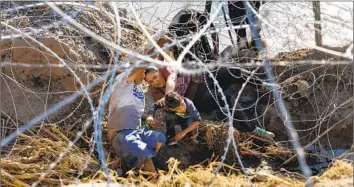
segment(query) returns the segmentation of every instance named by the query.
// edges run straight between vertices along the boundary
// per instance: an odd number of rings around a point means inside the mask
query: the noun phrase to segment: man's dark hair
[[[165,105],[169,108],[175,108],[179,106],[180,106],[181,102],[181,96],[176,92],[175,91],[168,93],[165,97]]]

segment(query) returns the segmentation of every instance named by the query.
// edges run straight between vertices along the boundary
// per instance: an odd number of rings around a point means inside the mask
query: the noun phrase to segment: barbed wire
[[[179,39],[166,36],[171,41],[161,48],[156,42],[158,38],[166,34],[171,34],[167,29],[153,28],[152,25],[169,25],[170,19],[180,9],[170,4],[166,10],[170,15],[158,15],[157,8],[161,2],[156,2],[146,6],[141,3],[126,3],[126,8],[130,10],[131,17],[120,15],[119,8],[123,3],[110,3],[105,8],[104,3],[80,2],[45,2],[3,6],[0,13],[8,16],[0,22],[6,29],[2,31],[1,40],[5,47],[0,49],[1,58],[0,69],[10,69],[11,75],[1,72],[1,80],[9,91],[14,113],[10,115],[1,109],[1,116],[11,121],[15,126],[16,131],[5,132],[2,117],[1,130],[1,149],[17,140],[17,136],[28,131],[33,126],[39,127],[38,134],[44,125],[64,122],[73,116],[87,98],[92,117],[68,144],[66,150],[59,155],[57,159],[42,172],[39,179],[31,185],[38,186],[42,181],[80,139],[93,122],[93,143],[90,148],[88,158],[97,151],[99,160],[109,183],[111,182],[103,146],[102,123],[105,116],[105,107],[114,88],[118,83],[113,80],[118,71],[129,71],[137,67],[147,67],[142,62],[148,62],[152,65],[176,68],[183,74],[198,75],[207,72],[213,81],[221,98],[226,104],[222,108],[216,93],[214,99],[220,111],[225,115],[229,125],[224,153],[209,185],[212,185],[226,157],[231,142],[238,161],[245,176],[248,176],[238,151],[238,145],[233,135],[235,122],[256,121],[266,129],[265,116],[269,108],[274,108],[288,132],[292,140],[279,140],[279,143],[292,143],[297,153],[290,160],[297,156],[305,176],[309,177],[311,172],[306,162],[303,150],[314,144],[319,144],[321,150],[325,150],[319,139],[326,136],[330,150],[335,156],[329,132],[344,123],[354,112],[345,112],[341,118],[335,117],[342,110],[348,108],[353,99],[350,87],[354,85],[347,72],[353,59],[353,36],[342,36],[328,26],[341,27],[343,35],[352,30],[352,19],[341,18],[331,12],[322,11],[323,20],[315,20],[305,11],[300,12],[302,20],[297,19],[291,9],[286,7],[292,6],[302,10],[309,9],[308,3],[267,3],[267,10],[258,11],[248,6],[250,2],[244,2],[248,14],[243,17],[219,19],[222,14],[221,8],[228,10],[226,4],[216,3],[205,24],[194,33]],[[60,44],[64,37],[78,39],[74,40],[84,46],[87,37],[105,47],[109,62],[92,64],[84,59],[81,63],[75,63],[76,59],[71,57],[64,47],[66,39],[60,47],[67,57],[58,55],[53,48],[48,47],[38,39],[50,32],[57,33],[57,30],[65,31],[70,25],[71,33],[54,37]],[[234,112],[261,107],[260,102],[265,95],[258,95],[258,99],[243,109],[235,107],[242,95],[243,89],[253,76],[268,77],[259,79],[280,85],[280,91],[274,88],[266,94],[275,94],[275,99],[266,105],[266,110],[247,119],[234,118]],[[211,71],[220,66],[240,70],[244,83],[238,93],[231,112],[223,91]],[[264,51],[255,31],[256,27],[261,26],[273,44],[285,38],[297,48],[299,44],[314,51],[303,54],[295,54],[286,58],[268,62],[273,55],[267,51],[273,49],[272,45],[266,45]],[[33,94],[44,106],[44,112],[38,115],[31,109],[35,118],[21,125],[16,104],[16,96],[11,92],[13,83],[26,92]],[[203,36],[209,37],[215,33],[230,40],[219,41],[218,46],[229,46],[233,42],[234,49],[225,56],[214,59],[204,64],[202,55],[193,52],[192,49]],[[48,81],[44,87],[35,91],[28,83],[18,79],[18,75],[12,70],[17,68],[30,69],[49,69]],[[110,19],[111,27],[95,23],[97,27],[114,30],[113,39],[82,22],[79,17],[88,10],[95,11],[91,16],[100,11]],[[257,48],[260,55],[256,58],[247,56],[241,60],[242,48],[247,45],[247,40],[237,46],[231,38],[237,38],[236,30],[249,27]],[[55,73],[54,68],[68,70],[80,87],[74,91],[63,90],[55,91],[51,89]],[[343,40],[343,49],[337,49],[303,41],[302,34],[306,30],[312,33],[321,31],[323,35],[339,41]],[[142,50],[123,46],[125,37],[123,32],[127,24],[133,26],[148,43]],[[10,51],[23,49],[36,51],[45,57],[44,63],[30,63],[14,60]],[[295,110],[285,104],[294,102],[307,102],[311,106],[315,117],[310,118],[306,113],[302,119],[291,113]],[[75,101],[82,97],[71,112],[61,119],[48,123],[44,121],[48,116]],[[310,81],[304,94],[302,89],[295,92],[287,93],[291,86],[298,86],[297,82],[288,82],[293,75],[302,76],[302,80]],[[287,15],[282,21],[284,27],[295,28],[298,37],[281,30],[280,24],[269,18],[270,13]],[[98,75],[97,70],[105,71],[90,83],[85,84],[83,78],[77,74],[77,69]],[[37,18],[32,25],[22,27],[24,20],[15,25],[10,20],[24,15],[31,19]],[[323,5],[338,8],[341,12],[353,14],[352,7],[343,7],[334,3],[320,3]],[[177,46],[183,50],[175,60],[164,52]],[[51,95],[71,94],[53,105],[49,105]],[[13,42],[21,39],[27,43],[22,46],[6,46],[6,42]],[[186,4],[184,8],[203,10],[203,3],[197,4]],[[307,143],[305,139],[315,133],[317,137],[304,146],[300,145],[300,140]],[[80,178],[88,165],[88,159],[76,178]],[[150,56],[141,52],[152,47],[154,51]],[[308,26],[314,24],[323,24],[322,30]],[[211,27],[215,22],[226,22],[218,28]],[[100,93],[96,104],[91,92]],[[151,57],[162,54],[165,62]],[[260,21],[261,25],[256,25],[251,13]],[[322,56],[311,56],[311,53],[322,52]],[[193,59],[185,62],[186,55],[190,55]],[[41,12],[40,6],[44,10],[41,15],[36,15],[35,11]],[[326,98],[326,104],[320,104],[322,98]],[[50,63],[53,58],[57,59],[59,63]],[[231,24],[236,21],[242,22],[237,26]],[[92,89],[97,86],[101,87],[97,92]],[[311,126],[292,125],[306,123]],[[304,55],[304,59],[295,55]],[[249,26],[244,21],[250,20]],[[123,55],[126,60],[120,60]],[[301,94],[297,98],[294,94]],[[30,103],[26,95],[25,100]],[[274,106],[280,104],[280,108]],[[297,117],[289,119],[293,115]]]
[[[291,121],[291,118],[283,100],[280,95],[276,87],[272,87],[272,91],[277,101],[279,109],[281,110],[281,114],[284,119],[285,119],[284,123],[291,138],[293,140],[292,143],[297,153],[300,166],[304,175],[307,179],[312,175],[312,173],[306,161],[304,152],[298,140],[298,135],[296,131],[292,130],[293,129],[294,129],[293,125]],[[252,33],[252,37],[254,37],[256,41],[256,45],[258,50],[259,51],[263,50],[264,47],[260,41],[260,38],[255,29],[254,20],[252,13],[256,15],[257,17],[263,21],[259,14],[252,8],[250,2],[246,1],[245,0],[244,5],[246,8],[247,16],[250,22],[251,31]],[[271,68],[268,63],[268,59],[264,57],[264,65],[266,69],[267,75],[267,76],[272,84],[276,84],[273,72],[272,73]]]

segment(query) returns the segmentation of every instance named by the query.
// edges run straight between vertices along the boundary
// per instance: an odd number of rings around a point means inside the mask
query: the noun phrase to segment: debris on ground
[[[252,133],[242,133],[234,129],[233,135],[238,147],[238,151],[242,157],[256,157],[260,158],[262,157],[270,159],[271,158],[278,158],[284,161],[295,153],[286,148],[279,146],[275,145],[275,142],[258,136]],[[205,136],[207,144],[211,150],[218,155],[222,155],[225,151],[224,148],[227,147],[227,143],[229,129],[229,125],[225,123],[218,124],[208,123],[205,125],[206,131]],[[232,163],[236,161],[237,157],[234,147],[230,143],[230,150],[226,157],[226,163]]]
[[[87,150],[84,150],[74,145],[68,149],[69,140],[66,137],[56,133],[56,131],[51,130],[47,130],[46,133],[40,134],[40,137],[33,137],[28,135],[22,134],[17,138],[16,142],[7,155],[2,157],[1,162],[1,183],[11,186],[28,186],[32,183],[37,181],[41,178],[41,186],[43,185],[56,186],[62,184],[68,185],[74,183],[76,178],[83,182],[89,182],[89,180],[100,168],[99,162],[92,157]]]
[[[32,119],[75,92],[80,91],[81,87],[79,80],[85,85],[91,83],[112,68],[107,66],[114,63],[115,50],[102,44],[86,33],[69,24],[65,23],[60,15],[56,14],[44,3],[23,2],[24,5],[32,4],[39,5],[32,8],[26,8],[12,11],[1,17],[2,21],[11,26],[3,25],[1,30],[2,38],[0,49],[1,61],[15,65],[5,65],[2,69],[3,76],[1,80],[1,104],[3,112],[12,117],[16,113],[16,120],[23,123]],[[84,7],[78,12],[75,20],[98,35],[111,42],[116,43],[118,35],[117,26],[113,12],[101,7],[101,2],[94,5],[102,8],[96,9]],[[48,117],[47,122],[52,124],[65,122],[70,123],[74,122],[72,113],[80,110],[89,112],[87,98],[83,95]],[[121,24],[121,38],[120,46],[130,49],[135,49],[141,46],[145,41],[142,33],[128,22],[123,20]],[[95,104],[96,104],[100,94],[106,83],[101,83],[88,91]],[[57,6],[68,14],[77,11],[77,7],[68,3]],[[2,2],[2,9],[13,8],[16,4]],[[119,53],[119,59],[127,58],[125,53]],[[122,18],[126,17],[123,10],[120,10]],[[29,107],[21,107],[24,103],[28,103]],[[27,65],[28,66],[16,66],[15,63]],[[31,65],[41,65],[44,67],[31,67]],[[48,65],[57,65],[52,68]],[[22,36],[19,32],[26,33]],[[62,58],[61,62],[57,57]]]
[[[16,6],[34,5],[32,2],[1,2],[2,8],[8,12],[1,15],[1,21],[6,23],[1,30],[2,40],[0,47],[1,63],[21,64],[24,66],[2,66],[1,93],[1,139],[16,131],[20,126],[44,112],[81,88],[77,80],[67,68],[57,67],[29,67],[25,65],[69,65],[85,86],[98,78],[108,70],[94,67],[114,64],[115,50],[100,43],[84,32],[66,23],[44,3],[30,8],[7,11]],[[304,186],[305,182],[311,182],[318,186],[352,186],[353,168],[350,162],[343,160],[336,160],[330,169],[326,161],[325,171],[307,181],[298,171],[293,173],[291,164],[298,165],[295,159],[283,167],[277,168],[296,154],[292,147],[283,122],[273,100],[269,102],[259,120],[271,119],[265,128],[275,133],[275,141],[264,139],[250,133],[241,133],[235,129],[232,133],[248,177],[242,171],[232,143],[223,163],[219,163],[225,151],[229,128],[227,124],[217,121],[203,121],[197,144],[191,144],[183,141],[175,146],[165,147],[158,157],[162,159],[158,180],[153,183],[148,173],[128,171],[127,177],[123,177],[110,165],[114,157],[107,142],[106,129],[107,114],[104,115],[102,124],[103,144],[111,179],[117,183],[144,186],[207,186],[221,164],[221,170],[213,182],[213,186],[251,186],[251,182],[259,186]],[[98,159],[93,137],[92,116],[86,97],[84,95],[26,131],[1,150],[1,186],[29,186],[39,181],[39,186],[53,186],[88,183],[105,183],[107,179]],[[321,146],[327,146],[348,148],[352,143],[352,120],[348,117],[352,112],[352,74],[351,65],[306,65],[279,67],[271,67],[281,87],[281,93],[297,129],[301,138],[300,142],[304,147],[319,141]],[[76,20],[82,25],[111,42],[116,43],[118,35],[114,13],[108,4],[95,2],[94,7],[74,8],[74,4],[64,3],[57,6],[68,14],[77,13]],[[134,50],[142,46],[147,40],[139,29],[127,18],[125,10],[118,10],[122,19],[122,28],[121,47]],[[313,49],[302,49],[292,52],[280,54],[271,61],[318,60],[344,60]],[[107,80],[89,91],[95,107],[107,85]],[[152,101],[148,93],[145,106],[149,107]],[[307,158],[320,156],[306,151]],[[48,48],[64,61],[61,61],[43,47]],[[127,59],[127,55],[120,52],[119,59]],[[309,159],[309,166],[317,163]],[[83,133],[77,140],[78,130]],[[17,30],[27,34],[21,36]],[[164,119],[161,113],[158,119]],[[28,37],[33,37],[39,44]],[[164,131],[162,124],[159,130]],[[262,71],[259,75],[265,77]],[[339,51],[343,49],[332,49]]]

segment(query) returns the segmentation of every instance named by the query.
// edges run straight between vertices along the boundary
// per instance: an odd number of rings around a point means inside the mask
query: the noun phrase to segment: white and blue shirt
[[[140,85],[135,84],[135,82],[127,83],[128,76],[125,71],[116,77],[115,82],[116,80],[116,85],[114,89],[110,99],[109,110],[109,118],[107,127],[117,129],[134,129],[140,127],[141,117],[143,114],[145,106],[145,97],[143,89]]]

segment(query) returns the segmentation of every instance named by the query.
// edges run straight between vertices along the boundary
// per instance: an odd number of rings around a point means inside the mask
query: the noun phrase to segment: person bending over
[[[192,139],[196,138],[197,134],[196,131],[201,122],[201,117],[198,111],[191,100],[180,95],[176,91],[168,93],[165,97],[165,105],[167,109],[166,116],[165,115],[167,129],[166,134],[168,139],[171,140],[170,145],[176,143],[184,138],[187,134],[191,133],[193,134]],[[162,106],[154,103],[150,111],[147,119],[147,123],[151,124],[155,123],[153,116],[154,112]]]
[[[160,132],[143,128],[141,128],[141,118],[144,111],[145,101],[144,91],[140,85],[144,78],[144,69],[136,68],[128,75],[125,71],[116,77],[117,84],[114,89],[110,99],[108,125],[107,123],[108,133],[108,137],[115,153],[116,153],[117,157],[121,159],[126,167],[131,169],[132,168],[142,167],[143,170],[156,173],[156,170],[152,160],[152,157],[156,156],[160,149],[166,142],[166,138],[164,134]]]

